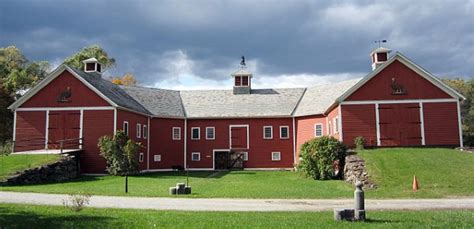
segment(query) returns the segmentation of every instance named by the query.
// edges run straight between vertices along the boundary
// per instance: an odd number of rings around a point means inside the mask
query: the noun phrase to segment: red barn
[[[180,168],[192,170],[211,170],[238,167],[246,169],[281,169],[292,168],[298,161],[298,152],[301,145],[311,138],[326,135],[334,136],[349,146],[353,146],[354,138],[360,136],[365,138],[368,146],[462,146],[459,103],[464,97],[443,83],[434,76],[398,52],[389,58],[390,49],[378,48],[371,53],[373,71],[363,78],[307,88],[267,89],[251,89],[253,75],[243,68],[232,75],[234,79],[233,90],[179,91],[140,87],[117,86],[101,77],[100,64],[93,58],[85,61],[84,71],[62,65],[8,108],[14,110],[14,152],[35,150],[68,149],[80,151],[81,171],[89,173],[104,173],[105,161],[99,154],[97,143],[100,136],[113,134],[118,130],[122,130],[132,139],[142,143],[144,147],[138,156],[141,171],[163,171]]]

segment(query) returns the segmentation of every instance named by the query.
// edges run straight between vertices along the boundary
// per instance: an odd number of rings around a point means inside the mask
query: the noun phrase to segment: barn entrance
[[[380,138],[381,146],[418,146],[422,144],[420,113],[420,107],[418,103],[411,104],[379,104],[379,116]]]
[[[80,130],[80,123],[81,115],[80,111],[50,111],[48,118],[49,122],[48,129],[48,149],[60,149],[62,140],[63,149],[78,148],[79,144]]]
[[[243,156],[242,152],[239,152],[227,150],[214,150],[214,169],[217,170],[226,170],[239,169],[243,169]]]

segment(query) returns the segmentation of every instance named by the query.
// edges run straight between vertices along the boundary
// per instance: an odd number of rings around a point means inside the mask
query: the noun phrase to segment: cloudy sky
[[[42,0],[32,1],[2,0],[0,4],[0,46],[17,45],[30,60],[46,60],[56,67],[63,60],[83,47],[93,44],[101,44],[117,62],[117,66],[107,71],[105,75],[134,74],[142,85],[178,89],[231,88],[230,74],[238,69],[241,55],[245,55],[249,69],[254,72],[254,86],[259,87],[296,87],[327,83],[364,76],[370,71],[369,51],[376,47],[375,40],[388,39],[387,47],[404,54],[437,76],[472,78],[474,74],[474,0],[428,1],[299,1],[295,0],[281,1],[207,1],[203,0],[139,1],[56,1]]]

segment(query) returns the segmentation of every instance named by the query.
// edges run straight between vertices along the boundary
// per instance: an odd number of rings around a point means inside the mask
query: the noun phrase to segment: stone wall
[[[20,172],[14,175],[6,180],[5,184],[10,185],[35,184],[55,182],[59,182],[71,179],[78,178],[80,174],[79,171],[77,159],[77,156],[73,155],[63,155],[59,161],[39,167],[26,170]]]
[[[371,181],[370,182],[369,176],[366,170],[365,165],[365,161],[361,158],[356,155],[348,155],[350,156],[346,156],[345,160],[344,173],[344,180],[355,185],[357,181],[359,181],[363,183],[365,188],[376,188],[376,184]]]

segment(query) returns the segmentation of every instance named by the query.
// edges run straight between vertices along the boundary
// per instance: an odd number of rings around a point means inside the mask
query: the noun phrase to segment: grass
[[[45,154],[38,155],[16,155],[0,156],[0,182],[6,178],[11,175],[15,174],[17,171],[21,171],[27,169],[32,168],[57,161],[59,159],[59,155]]]
[[[368,220],[364,222],[334,222],[332,212],[200,212],[143,210],[87,208],[78,213],[67,210],[59,206],[41,206],[6,204],[0,204],[0,226],[7,228],[30,228],[33,224],[35,228],[150,228],[154,227],[163,228],[369,228],[430,228],[434,227],[443,228],[468,228],[474,226],[474,211],[371,211],[367,213]]]
[[[474,196],[474,155],[449,149],[427,148],[389,148],[387,149],[368,150],[358,153],[366,160],[369,174],[378,185],[378,189],[366,191],[366,198],[438,198],[456,196]],[[315,199],[334,198],[353,198],[353,186],[343,181],[316,181],[302,176],[298,173],[286,171],[233,171],[231,172],[190,172],[189,182],[193,189],[193,195],[179,197],[202,198],[301,198]],[[169,197],[168,188],[186,180],[186,172],[163,172],[134,176],[129,178],[129,194],[124,194],[124,178],[111,176],[83,176],[77,180],[61,183],[18,186],[1,186],[0,191],[14,191],[52,193],[72,193],[81,191],[95,195]],[[420,189],[417,193],[411,190],[413,175],[418,177],[420,184]]]
[[[467,153],[449,149],[435,148],[428,149],[412,148],[399,148],[395,149],[385,148],[386,149],[369,150],[358,153],[365,159],[369,175],[378,185],[378,188],[366,194],[371,198],[434,198],[460,196],[474,196],[474,154]],[[412,182],[415,174],[419,182],[420,188],[417,192],[412,192]]]

